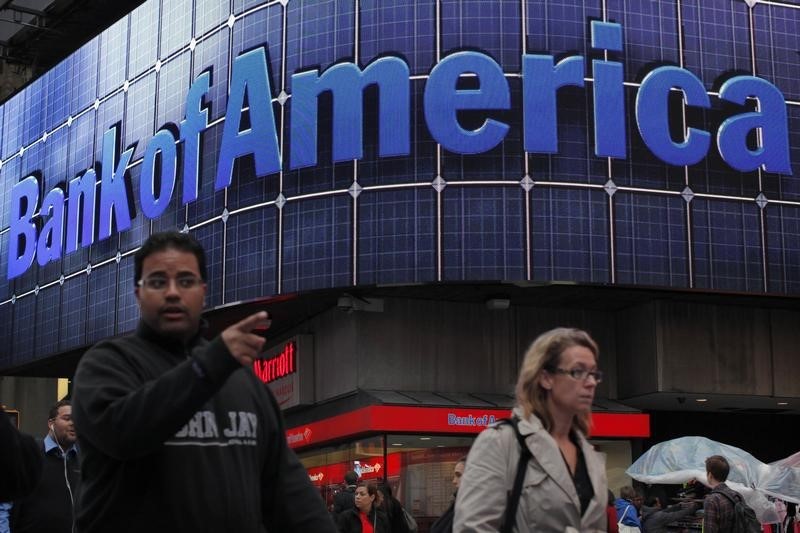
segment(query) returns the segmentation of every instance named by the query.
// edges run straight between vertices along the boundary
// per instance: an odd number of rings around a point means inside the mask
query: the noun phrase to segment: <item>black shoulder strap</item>
[[[532,455],[525,442],[525,438],[520,433],[518,427],[519,418],[515,416],[510,419],[504,419],[500,423],[507,423],[511,425],[513,429],[521,450],[512,492],[509,493],[507,506],[503,522],[500,533],[511,533],[516,521],[516,514],[522,490],[522,487],[528,462]]]

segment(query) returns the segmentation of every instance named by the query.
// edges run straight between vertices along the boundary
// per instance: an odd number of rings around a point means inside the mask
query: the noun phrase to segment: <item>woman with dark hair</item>
[[[606,504],[608,499],[604,457],[593,449],[586,439],[591,422],[591,408],[597,385],[602,381],[602,373],[598,368],[598,346],[585,331],[569,328],[558,328],[539,335],[525,354],[516,386],[516,405],[512,422],[495,424],[482,432],[472,446],[457,495],[453,530],[457,532],[484,533],[510,531],[520,533],[607,532]],[[519,499],[514,503],[506,496],[519,486]]]
[[[381,507],[382,495],[374,483],[358,482],[355,492],[355,509],[350,509],[339,515],[339,522],[338,526],[341,533],[392,533],[387,516]]]

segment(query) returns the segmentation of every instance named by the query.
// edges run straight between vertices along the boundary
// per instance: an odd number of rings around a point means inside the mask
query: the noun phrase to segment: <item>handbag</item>
[[[627,505],[622,515],[617,524],[619,533],[642,533],[639,527],[627,525],[623,524],[622,521],[626,515],[631,505]]]

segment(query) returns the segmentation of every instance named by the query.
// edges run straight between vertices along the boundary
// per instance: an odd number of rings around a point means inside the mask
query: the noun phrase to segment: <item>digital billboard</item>
[[[793,295],[800,293],[800,182],[792,170],[800,158],[799,5],[756,1],[551,0],[463,0],[235,1],[188,0],[169,2],[148,1],[1,106],[0,123],[0,368],[13,367],[134,329],[137,320],[132,254],[150,232],[171,229],[192,232],[208,250],[209,307],[276,294],[334,287],[447,281],[570,282]]]

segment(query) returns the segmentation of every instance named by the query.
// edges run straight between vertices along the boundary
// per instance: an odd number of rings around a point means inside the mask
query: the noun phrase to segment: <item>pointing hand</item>
[[[252,332],[255,330],[263,330],[268,328],[271,323],[267,311],[260,311],[225,329],[221,334],[222,339],[231,354],[238,362],[244,366],[252,366],[254,360],[261,351],[266,339],[261,335]]]

